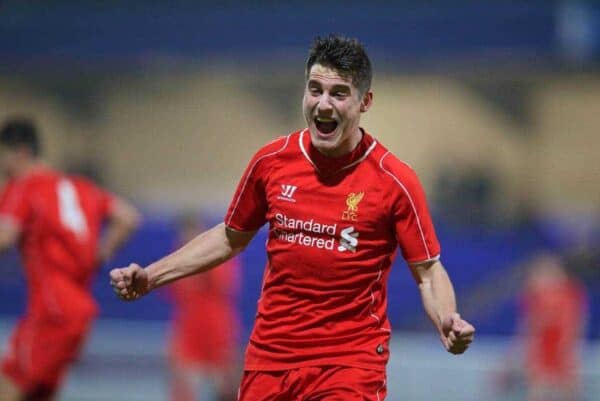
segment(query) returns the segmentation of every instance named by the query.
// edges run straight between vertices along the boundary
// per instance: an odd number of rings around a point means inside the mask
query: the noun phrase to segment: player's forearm
[[[148,274],[149,289],[151,290],[186,276],[205,271],[215,267],[231,258],[241,251],[244,247],[232,244],[227,235],[225,225],[219,224],[198,236],[173,253],[145,267]]]
[[[17,224],[15,224],[13,220],[2,217],[0,220],[0,252],[3,252],[15,245],[18,240],[20,230]]]
[[[111,259],[114,255],[123,245],[131,235],[138,225],[137,221],[130,224],[109,224],[101,243],[99,251],[99,260],[101,264]]]
[[[4,252],[14,245],[14,241],[12,238],[9,233],[7,233],[0,231],[0,253]]]
[[[130,203],[122,199],[115,197],[111,211],[109,216],[109,220],[107,228],[99,248],[99,263],[107,262],[125,242],[139,225],[141,221],[141,215],[137,209]]]
[[[436,266],[432,266],[430,272],[422,277],[419,286],[421,296],[425,311],[436,327],[441,333],[442,323],[442,318],[456,312],[456,303],[454,289],[449,277],[446,271],[439,261]]]

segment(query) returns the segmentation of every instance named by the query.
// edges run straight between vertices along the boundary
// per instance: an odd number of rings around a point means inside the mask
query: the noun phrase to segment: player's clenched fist
[[[137,264],[133,263],[124,268],[115,268],[110,271],[110,284],[113,288],[116,294],[122,299],[128,301],[136,300],[149,292],[147,272]]]
[[[453,354],[462,354],[468,348],[469,344],[473,341],[475,329],[471,324],[461,318],[458,313],[454,313],[444,318],[442,322],[442,329],[441,340],[447,351]]]

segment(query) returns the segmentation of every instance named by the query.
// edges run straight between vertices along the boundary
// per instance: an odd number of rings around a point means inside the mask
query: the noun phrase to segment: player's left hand
[[[465,352],[474,338],[475,328],[468,322],[462,319],[458,313],[454,313],[447,316],[442,320],[442,333],[440,336],[443,344],[447,351],[453,354],[461,354]]]

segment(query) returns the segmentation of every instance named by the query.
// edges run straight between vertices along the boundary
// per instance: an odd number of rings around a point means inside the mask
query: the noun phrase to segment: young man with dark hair
[[[18,243],[22,258],[28,290],[26,313],[18,322],[1,365],[0,386],[0,399],[4,401],[45,401],[53,399],[71,363],[77,356],[98,309],[89,289],[94,273],[100,264],[110,258],[129,236],[138,223],[138,212],[134,207],[83,178],[68,176],[50,168],[42,161],[40,142],[35,125],[29,119],[11,119],[0,130],[1,163],[8,180],[0,196],[0,252]],[[101,225],[108,220],[106,235],[100,240]]]
[[[223,223],[203,233],[172,254],[144,268],[136,264],[110,271],[111,284],[122,299],[135,300],[155,288],[185,276],[211,269],[243,250],[261,226],[269,222],[267,248],[268,260],[254,328],[246,351],[245,370],[240,389],[240,401],[293,400],[384,400],[386,393],[386,365],[389,357],[390,323],[387,317],[387,280],[398,246],[419,286],[425,310],[434,323],[446,350],[455,354],[464,353],[473,338],[475,328],[457,314],[453,287],[439,258],[440,249],[421,186],[415,173],[359,126],[360,116],[372,106],[373,94],[370,89],[371,64],[362,46],[356,41],[337,36],[315,40],[307,61],[303,111],[308,127],[271,142],[254,155],[242,177]]]

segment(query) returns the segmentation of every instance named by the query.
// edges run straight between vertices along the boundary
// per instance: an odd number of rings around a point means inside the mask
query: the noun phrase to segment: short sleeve
[[[27,223],[32,212],[32,208],[31,204],[28,200],[27,191],[27,186],[22,182],[9,182],[5,187],[0,198],[0,219],[8,219],[11,223],[16,224],[19,228],[23,228]]]
[[[97,194],[99,203],[99,207],[102,215],[105,218],[111,215],[115,205],[116,197],[110,192],[99,187],[96,187]]]
[[[267,203],[265,187],[265,169],[263,163],[263,159],[267,156],[262,152],[258,152],[251,160],[240,180],[225,217],[225,223],[227,227],[240,231],[253,231],[257,230],[266,223]]]
[[[411,168],[399,161],[394,163],[386,170],[393,179],[391,206],[394,232],[404,258],[409,263],[413,264],[438,259],[440,252],[440,245],[436,235],[432,219],[427,204],[425,193],[417,176]]]
[[[97,185],[89,179],[82,177],[69,177],[77,187],[81,197],[80,201],[85,203],[85,208],[95,210],[99,216],[104,219],[111,215],[114,207],[115,207],[116,197],[110,192]]]

